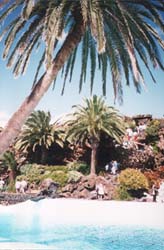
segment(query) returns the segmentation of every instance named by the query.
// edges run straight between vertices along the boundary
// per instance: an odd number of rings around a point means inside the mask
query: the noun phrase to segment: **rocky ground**
[[[114,194],[117,184],[117,176],[115,175],[106,174],[106,176],[99,176],[93,175],[83,176],[76,182],[71,182],[64,187],[58,190],[56,189],[58,188],[56,183],[49,179],[45,180],[41,190],[34,193],[23,193],[25,194],[17,193],[10,193],[4,192],[0,194],[0,204],[5,205],[9,205],[14,204],[28,200],[37,201],[44,198],[48,197],[55,198],[73,198],[94,199],[98,199],[97,194],[96,187],[101,183],[102,183],[104,190],[104,194],[103,199],[106,200],[112,200],[114,196]]]

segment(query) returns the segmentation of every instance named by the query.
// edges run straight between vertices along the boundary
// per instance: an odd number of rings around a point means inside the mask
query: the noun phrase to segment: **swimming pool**
[[[30,201],[12,206],[0,208],[0,249],[25,250],[38,249],[43,250],[47,249],[56,250],[129,250],[144,250],[148,248],[151,250],[164,250],[164,204],[144,203],[97,201],[71,200],[59,199],[53,200],[49,199],[40,201],[36,203]]]

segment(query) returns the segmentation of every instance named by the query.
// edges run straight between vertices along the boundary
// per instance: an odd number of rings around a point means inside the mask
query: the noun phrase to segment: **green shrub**
[[[146,133],[146,138],[147,142],[153,144],[151,143],[155,143],[159,139],[158,134],[160,127],[160,122],[157,120],[152,120],[148,126],[147,127],[145,131]]]
[[[61,186],[65,185],[68,180],[68,167],[64,165],[60,166],[52,166],[36,164],[26,164],[22,166],[21,165],[20,171],[21,173],[22,174],[17,177],[17,180],[25,179],[26,180],[30,183],[34,183],[37,185],[39,185],[42,181],[43,180],[47,178],[50,178],[56,182],[58,182],[60,185]]]
[[[79,180],[83,175],[77,171],[73,170],[71,171],[69,171],[68,174],[68,182],[78,182]]]
[[[125,187],[121,186],[120,186],[116,189],[116,193],[114,199],[119,200],[124,200],[128,201],[132,200],[132,197],[129,193]]]
[[[119,185],[116,191],[116,196],[115,198],[119,200],[132,200],[132,198],[134,194],[135,193],[138,195],[141,193],[140,191],[147,189],[148,189],[148,181],[147,179],[139,170],[127,168],[128,169],[122,170],[118,178],[118,181]],[[138,192],[131,192],[133,191],[137,191]]]
[[[45,167],[44,165],[44,170],[47,171],[52,171],[50,172],[57,171],[62,171],[66,173],[69,171],[68,166],[62,165],[56,165],[52,166],[46,165]]]
[[[63,172],[64,171],[59,170],[57,171],[55,171],[53,172],[47,176],[43,176],[44,178],[42,179],[49,178],[50,178],[54,181],[58,183],[59,183],[60,187],[62,187],[66,185],[68,181],[68,174]]]
[[[88,165],[84,162],[72,162],[67,165],[67,166],[69,170],[75,170],[85,175],[88,175],[90,172],[90,166]]]
[[[36,164],[24,164],[26,165],[22,165],[20,168],[20,171],[21,175],[27,175],[30,171]]]
[[[24,180],[29,181],[28,178],[28,176],[26,175],[19,175],[16,177],[16,181],[20,181]]]
[[[146,177],[140,171],[140,170],[128,168],[122,171],[121,172],[118,179],[119,183],[119,185],[127,190],[133,190],[144,189],[148,189],[148,181]]]

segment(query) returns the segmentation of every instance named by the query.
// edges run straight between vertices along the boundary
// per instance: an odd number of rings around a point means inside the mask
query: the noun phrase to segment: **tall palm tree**
[[[51,118],[50,112],[46,112],[38,110],[39,111],[34,111],[29,117],[26,122],[22,132],[16,143],[16,149],[23,152],[31,152],[31,151],[35,153],[37,157],[36,161],[43,164],[46,162],[47,152],[47,151],[53,143],[57,143],[59,146],[63,147],[63,142],[64,138],[63,135],[64,135],[57,122],[53,123],[55,124],[50,124]]]
[[[71,118],[66,123],[68,131],[67,136],[71,138],[74,142],[79,143],[86,142],[90,144],[91,150],[91,165],[90,174],[96,174],[97,151],[101,138],[102,133],[104,133],[115,139],[119,143],[121,142],[121,138],[125,131],[124,123],[123,119],[116,109],[110,106],[106,105],[104,100],[100,96],[100,98],[94,95],[92,99],[85,99],[85,105],[78,105],[74,106],[76,111],[72,114],[71,113]]]
[[[13,138],[17,136],[20,131],[23,124],[29,115],[34,109],[62,68],[64,73],[64,82],[62,92],[64,91],[65,82],[68,77],[71,80],[76,59],[80,49],[81,61],[81,70],[79,84],[79,91],[81,91],[83,82],[85,82],[87,73],[87,67],[90,66],[90,88],[92,93],[93,88],[94,78],[97,66],[102,74],[102,84],[103,94],[106,94],[107,72],[109,68],[111,72],[115,97],[121,101],[122,93],[122,72],[124,75],[128,86],[131,78],[134,83],[137,91],[141,91],[141,85],[144,84],[144,77],[139,62],[141,60],[149,72],[153,80],[155,80],[151,71],[150,62],[154,67],[158,66],[164,71],[160,52],[164,50],[164,42],[162,38],[164,27],[163,17],[164,9],[164,5],[163,0],[83,0],[18,0],[14,1],[10,0],[3,0],[0,4],[0,24],[4,25],[2,29],[1,37],[4,37],[4,46],[3,57],[7,59],[7,67],[13,67],[14,75],[19,75],[24,73],[29,61],[32,52],[40,46],[43,50],[37,69],[33,87],[30,93],[20,107],[9,121],[6,127],[0,135],[0,153],[6,150]],[[37,80],[38,73],[44,61],[46,66],[46,70],[39,80]]]

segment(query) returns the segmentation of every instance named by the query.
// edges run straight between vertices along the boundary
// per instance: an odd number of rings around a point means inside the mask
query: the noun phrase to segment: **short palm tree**
[[[19,75],[24,73],[29,61],[31,55],[35,49],[42,48],[42,54],[38,60],[39,64],[37,69],[33,87],[31,92],[11,119],[6,127],[0,135],[0,153],[5,151],[13,139],[20,131],[22,126],[27,118],[34,109],[62,68],[64,73],[64,84],[62,90],[64,92],[65,80],[69,78],[71,80],[73,71],[77,56],[81,56],[79,88],[79,92],[82,88],[82,84],[86,81],[87,72],[90,72],[90,88],[92,93],[95,73],[97,68],[102,72],[102,84],[103,94],[106,94],[107,70],[111,72],[115,97],[121,100],[123,88],[122,87],[123,80],[122,73],[124,75],[128,86],[131,78],[134,83],[137,91],[141,91],[141,85],[144,84],[143,70],[140,65],[141,60],[155,82],[150,65],[151,62],[155,68],[157,66],[164,70],[160,52],[164,50],[164,43],[162,37],[164,29],[163,15],[164,11],[164,5],[163,0],[71,0],[18,0],[14,1],[10,0],[2,0],[0,4],[0,25],[3,25],[1,37],[4,37],[4,43],[3,57],[8,59],[7,66],[12,67],[15,75]],[[38,73],[44,61],[46,67],[46,71],[37,82]],[[86,69],[90,67],[89,71]]]
[[[23,152],[27,152],[31,151],[36,153],[39,152],[42,154],[38,156],[40,157],[39,161],[37,156],[37,161],[44,164],[46,161],[47,151],[49,148],[53,143],[57,143],[59,146],[63,147],[63,133],[56,121],[54,124],[50,124],[51,118],[50,112],[45,113],[47,112],[42,111],[38,110],[40,111],[34,111],[29,117],[26,122],[22,132],[16,143],[16,149]]]
[[[11,151],[6,151],[3,155],[1,159],[1,165],[5,167],[7,167],[7,168],[9,172],[9,180],[10,184],[14,183],[16,177],[17,171],[17,165],[18,165],[16,160],[15,157],[14,153]]]
[[[101,138],[101,134],[104,133],[115,139],[116,141],[120,143],[125,130],[124,126],[124,122],[122,117],[115,108],[106,105],[104,100],[100,97],[94,96],[90,99],[85,99],[85,105],[79,105],[75,106],[75,112],[71,115],[71,119],[66,122],[67,128],[68,129],[67,136],[71,138],[73,142],[79,143],[81,142],[85,142],[89,143],[92,151],[91,154],[91,166],[90,173],[95,175],[96,171],[97,151]]]

